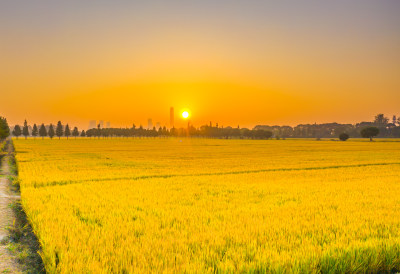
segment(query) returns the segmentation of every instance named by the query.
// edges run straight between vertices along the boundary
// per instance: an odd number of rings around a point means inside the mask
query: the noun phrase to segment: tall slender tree
[[[59,140],[62,135],[63,137],[64,130],[63,132],[63,127],[61,123],[61,121],[58,121],[56,129],[56,133],[55,131],[56,134],[59,138]]]
[[[86,133],[85,130],[82,130],[81,134],[79,135],[82,137],[86,137]]]
[[[98,124],[97,129],[97,133],[98,139],[100,139],[101,133],[101,129],[100,124]]]
[[[76,140],[76,136],[77,138],[79,136],[79,132],[77,127],[74,127],[72,134],[75,138]]]
[[[29,130],[28,125],[26,119],[24,122],[23,130],[22,128],[22,133],[25,137],[26,140],[29,135]]]
[[[52,124],[50,124],[48,132],[48,136],[52,139],[55,135],[55,132]]]
[[[71,132],[68,123],[65,128],[65,130],[64,134],[67,138],[68,140],[68,138],[71,134]]]
[[[17,140],[20,135],[21,137],[22,132],[20,127],[19,125],[15,125],[14,130],[12,132],[13,135],[16,136]]]
[[[38,134],[38,129],[36,124],[34,124],[32,130],[32,135],[35,139]]]
[[[48,135],[47,132],[47,130],[44,124],[42,122],[42,126],[41,124],[39,131],[39,136],[43,137],[41,138],[44,139],[44,137]]]

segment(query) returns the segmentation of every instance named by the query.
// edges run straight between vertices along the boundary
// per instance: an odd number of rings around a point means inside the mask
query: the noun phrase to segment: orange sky
[[[133,2],[117,1],[112,5],[106,1],[98,1],[95,6],[79,0],[66,3],[35,3],[24,1],[0,4],[0,35],[0,115],[7,117],[11,124],[22,123],[25,118],[32,123],[54,123],[58,120],[85,128],[90,120],[109,120],[113,126],[147,125],[147,118],[168,126],[170,106],[174,106],[177,112],[185,108],[190,109],[192,123],[199,125],[212,121],[224,125],[252,127],[257,124],[289,124],[323,122],[354,122],[372,119],[376,113],[400,115],[400,21],[398,17],[400,6],[396,1],[364,1],[362,6],[341,1],[323,5],[311,0],[300,6],[275,3],[266,4],[259,1],[221,1],[218,5],[208,0],[195,4],[188,4],[181,1],[150,1],[146,4]],[[177,116],[177,125],[185,125]]]

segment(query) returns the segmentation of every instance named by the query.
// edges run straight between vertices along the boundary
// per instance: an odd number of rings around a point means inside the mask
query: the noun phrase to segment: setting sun
[[[188,111],[184,111],[183,113],[182,111],[182,116],[185,120],[186,119],[189,117],[189,112]]]

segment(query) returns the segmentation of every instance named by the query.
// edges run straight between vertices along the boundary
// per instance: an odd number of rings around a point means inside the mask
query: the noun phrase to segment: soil
[[[0,176],[0,273],[22,273],[22,269],[12,254],[8,251],[7,247],[7,243],[6,239],[8,238],[9,234],[7,227],[11,227],[15,219],[14,213],[10,205],[14,201],[20,199],[20,196],[14,194],[10,189],[11,183],[7,176],[10,175],[9,158],[11,151],[8,151],[8,154],[2,157],[1,161]]]

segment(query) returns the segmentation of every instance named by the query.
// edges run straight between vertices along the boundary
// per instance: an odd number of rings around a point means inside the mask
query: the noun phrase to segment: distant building
[[[156,129],[159,129],[161,126],[160,122],[157,122],[156,125]]]
[[[174,128],[174,109],[172,106],[170,109],[170,128]]]
[[[90,120],[89,124],[89,128],[87,129],[90,129],[97,128],[96,121],[97,120]]]
[[[111,128],[111,123],[110,122],[106,122],[106,128]]]
[[[99,121],[100,128],[104,128],[104,121],[102,120]]]
[[[148,129],[152,129],[153,128],[153,124],[152,119],[149,118],[148,121]]]

